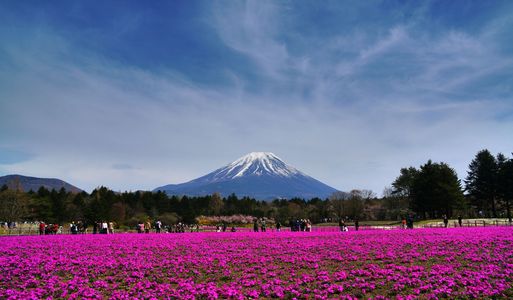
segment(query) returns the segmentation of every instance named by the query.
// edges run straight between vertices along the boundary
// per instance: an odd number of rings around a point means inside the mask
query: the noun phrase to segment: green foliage
[[[497,183],[497,195],[498,199],[506,211],[506,215],[511,223],[512,221],[511,207],[513,200],[513,159],[508,159],[500,153],[497,157],[498,164]]]
[[[393,189],[392,194],[399,197],[409,197],[411,192],[412,187],[415,179],[419,172],[416,168],[412,167],[407,168],[403,168],[400,170],[400,174],[395,180],[392,184]]]
[[[429,161],[418,169],[412,167],[400,169],[400,174],[392,184],[392,188],[385,190],[383,198],[379,199],[369,190],[354,190],[349,193],[336,192],[328,199],[276,199],[272,202],[260,201],[248,197],[238,198],[234,193],[224,198],[218,194],[199,197],[169,196],[162,192],[139,191],[135,192],[116,193],[105,187],[99,187],[90,194],[83,192],[78,194],[67,192],[63,189],[50,191],[42,187],[36,192],[24,193],[15,188],[11,190],[7,186],[0,188],[0,221],[43,221],[56,224],[80,220],[91,224],[98,221],[113,221],[119,225],[132,227],[139,222],[159,219],[166,225],[178,222],[193,223],[198,216],[208,217],[242,215],[271,218],[286,224],[289,220],[307,218],[316,223],[330,219],[334,221],[346,217],[364,220],[397,220],[412,212],[424,217],[439,217],[443,214],[452,215],[456,212],[472,216],[461,189],[461,185],[454,170],[444,163],[434,163]],[[513,159],[509,159],[500,153],[495,159],[486,149],[478,153],[470,165],[466,183],[469,198],[475,210],[481,209],[510,217],[513,200]]]
[[[476,206],[477,210],[482,211],[491,216],[496,217],[497,213],[496,201],[498,184],[498,163],[496,159],[489,151],[485,149],[478,152],[470,164],[468,174],[465,181],[467,191],[471,200],[471,203]]]
[[[456,172],[445,163],[433,163],[430,159],[425,165],[421,166],[420,171],[415,175],[410,192],[411,208],[420,215],[424,217],[432,217],[437,218],[444,214],[451,216],[454,208],[460,208],[464,206],[464,198],[460,181],[457,176]]]

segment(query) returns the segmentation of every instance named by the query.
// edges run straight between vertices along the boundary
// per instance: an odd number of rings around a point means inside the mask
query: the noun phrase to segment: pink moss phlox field
[[[394,298],[398,299],[475,298],[513,298],[512,282],[513,266],[513,228],[498,227],[492,228],[434,229],[345,232],[282,232],[254,233],[248,232],[224,233],[76,235],[0,237],[0,299],[72,299],[95,298],[130,299],[175,298],[192,299],[303,298],[314,299],[339,298],[343,299],[368,298],[381,299]]]

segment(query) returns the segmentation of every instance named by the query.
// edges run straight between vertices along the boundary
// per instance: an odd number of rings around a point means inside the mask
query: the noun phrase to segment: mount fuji
[[[309,176],[293,167],[288,165],[275,155],[269,152],[252,152],[223,167],[203,176],[188,182],[179,184],[171,184],[156,188],[154,191],[162,191],[169,195],[205,196],[217,192],[223,196],[227,196],[233,193],[240,197],[245,196],[251,197],[259,200],[286,199],[297,197],[305,199],[310,199],[315,197],[324,198],[328,197],[337,190]]]

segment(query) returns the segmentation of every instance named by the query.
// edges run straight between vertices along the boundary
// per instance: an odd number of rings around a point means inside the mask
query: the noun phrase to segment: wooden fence
[[[513,223],[509,222],[506,220],[463,220],[461,226],[459,225],[458,221],[451,220],[448,224],[448,227],[456,228],[457,227],[479,227],[502,226],[513,226]],[[37,225],[32,225],[22,224],[24,225],[12,228],[8,228],[4,226],[0,228],[0,236],[11,235],[39,235],[39,229]],[[387,230],[400,229],[402,225],[360,225],[358,229],[364,231],[371,230]],[[336,232],[340,231],[339,226],[312,226],[311,232]],[[439,222],[437,223],[423,224],[415,225],[415,228],[444,228],[445,226],[443,222]],[[200,226],[199,232],[213,232],[217,231],[217,226]],[[252,232],[254,227],[236,227],[236,232]],[[71,234],[69,227],[61,227],[57,234]],[[275,232],[277,231],[275,227],[268,226],[265,232]],[[115,230],[115,233],[133,233],[137,231],[131,230],[125,231]],[[281,227],[281,232],[290,232],[292,228],[288,227]],[[351,225],[347,227],[349,231],[355,231],[355,227]],[[198,232],[195,228],[191,231],[188,227],[185,232]],[[89,228],[85,234],[92,234],[91,228]],[[232,227],[228,227],[225,232],[230,232]],[[259,233],[261,229],[259,226]],[[162,232],[166,232],[163,229]]]
[[[461,225],[456,221],[451,220],[448,224],[447,228],[448,227],[480,227],[501,226],[512,226],[513,224],[507,220],[462,220],[462,224]],[[439,223],[432,224],[434,223],[429,224],[425,224],[418,227],[427,228],[442,228],[446,226],[443,222],[439,222]]]

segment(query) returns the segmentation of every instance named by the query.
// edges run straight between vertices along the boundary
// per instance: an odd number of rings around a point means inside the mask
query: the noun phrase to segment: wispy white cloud
[[[0,45],[0,103],[1,107],[0,130],[3,142],[13,149],[36,154],[29,160],[1,165],[2,171],[48,177],[60,177],[88,190],[102,184],[118,190],[150,189],[164,184],[182,182],[204,174],[250,151],[272,151],[301,170],[339,189],[370,188],[378,192],[392,181],[401,167],[422,164],[429,158],[446,161],[455,167],[461,176],[465,175],[466,166],[478,150],[486,147],[495,152],[511,152],[513,140],[505,138],[513,129],[513,119],[497,119],[496,115],[513,109],[510,99],[513,91],[496,84],[482,85],[499,77],[504,86],[512,80],[502,78],[511,68],[512,54],[500,50],[496,37],[502,25],[491,25],[476,33],[467,33],[456,29],[433,32],[424,28],[422,15],[406,22],[395,21],[376,31],[354,27],[319,37],[301,32],[303,22],[283,3],[255,1],[231,3],[215,6],[207,22],[217,33],[223,45],[246,57],[251,64],[240,68],[255,70],[256,75],[247,76],[237,68],[222,70],[229,73],[233,82],[228,85],[210,85],[193,81],[175,69],[153,70],[115,61],[89,49],[82,49],[52,29],[46,28],[9,35],[9,43]]]

